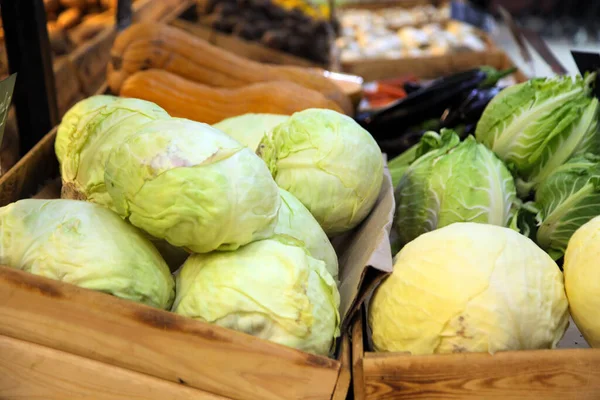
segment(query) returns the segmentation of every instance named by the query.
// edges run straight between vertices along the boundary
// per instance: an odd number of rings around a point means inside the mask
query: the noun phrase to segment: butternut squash
[[[185,118],[209,124],[213,124],[227,118],[248,113],[267,113],[289,115],[308,108],[326,108],[342,112],[338,105],[318,92],[301,86],[291,82],[282,81],[260,82],[237,88],[230,89],[224,88],[215,88],[194,82],[163,70],[152,69],[138,72],[126,79],[121,88],[121,95],[125,97],[132,97],[154,102],[166,110],[171,116]]]
[[[165,70],[196,82],[216,87],[235,88],[254,83],[273,81],[289,81],[320,92],[338,104],[346,114],[353,114],[353,109],[350,99],[334,82],[323,76],[319,70],[288,66],[279,66],[264,64],[246,59],[214,46],[203,40],[182,30],[163,24],[151,22],[134,24],[119,34],[114,43],[111,52],[111,59],[108,70],[108,84],[113,93],[119,93],[124,82],[130,75],[139,71],[153,68]]]

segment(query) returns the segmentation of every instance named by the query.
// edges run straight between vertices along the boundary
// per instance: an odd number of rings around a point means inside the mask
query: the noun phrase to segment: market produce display
[[[138,23],[130,26],[118,35],[111,50],[111,62],[108,67],[107,81],[112,92],[117,94],[121,92],[123,84],[130,76],[148,69],[164,70],[193,82],[219,88],[242,88],[248,85],[276,81],[288,81],[320,93],[334,102],[348,115],[353,115],[353,108],[350,99],[336,84],[324,76],[321,70],[289,66],[280,66],[263,64],[246,59],[211,45],[207,42],[188,33],[165,24],[147,23]],[[177,90],[172,90],[163,101],[168,102],[177,94]],[[300,96],[289,95],[287,101],[293,104]],[[185,89],[186,84],[181,81],[177,88]],[[257,112],[273,112],[246,110],[242,113]],[[237,103],[244,103],[243,99],[235,99]],[[234,101],[233,95],[227,100]],[[256,96],[249,100],[257,101]]]
[[[341,51],[341,62],[350,62],[372,59],[398,59],[404,57],[414,57],[435,56],[464,51],[485,51],[488,47],[484,34],[472,26],[461,22],[449,19],[449,7],[445,6],[439,9],[432,6],[420,6],[413,9],[395,8],[386,8],[377,10],[361,9],[342,9],[339,13],[341,28],[341,35],[336,40],[336,44]]]
[[[593,347],[600,347],[600,321],[597,317],[597,311],[600,304],[600,293],[599,286],[600,266],[598,262],[599,250],[598,235],[600,231],[600,217],[595,217],[578,229],[573,235],[566,250],[564,265],[565,287],[572,317],[587,342]]]
[[[407,351],[414,355],[461,352],[495,352],[511,350],[554,348],[562,337],[568,323],[569,315],[562,274],[555,262],[529,239],[511,229],[492,225],[465,222],[455,224],[424,234],[404,247],[396,257],[393,274],[376,290],[369,308],[369,322],[376,351]]]
[[[46,10],[47,28],[51,47],[54,55],[63,55],[68,53],[87,40],[92,38],[103,30],[114,25],[117,5],[117,1],[93,0],[44,0],[44,5]]]
[[[309,109],[292,115],[287,121],[275,127],[271,134],[264,137],[257,152],[268,165],[278,185],[291,193],[302,202],[314,216],[328,236],[341,234],[357,226],[371,210],[379,194],[383,178],[383,158],[375,140],[350,117],[328,110]]]
[[[573,77],[537,78],[498,91],[479,114],[474,136],[443,129],[438,133],[430,131],[420,135],[420,141],[389,162],[397,205],[392,247],[396,256],[394,273],[376,291],[369,309],[369,319],[376,351],[407,351],[415,354],[553,348],[562,337],[568,320],[567,297],[575,320],[590,345],[596,345],[597,325],[591,318],[597,299],[595,291],[595,238],[600,210],[598,179],[600,160],[600,133],[598,100],[591,95],[595,74]],[[418,88],[395,106],[395,118],[378,125],[365,118],[362,126],[380,126],[374,135],[390,135],[393,121],[411,121],[408,110],[419,108],[419,92],[426,89]],[[566,296],[560,266],[566,249],[564,261]]]
[[[329,12],[326,6],[321,7],[313,6],[310,1],[294,0],[208,0],[199,8],[202,13],[199,18],[199,23],[226,34],[232,34],[246,40],[255,41],[263,45],[314,61],[321,64],[328,64],[330,60],[330,49],[334,34],[333,30],[329,25]]]
[[[313,353],[327,355],[333,350],[334,338],[339,336],[339,296],[336,284],[325,268],[324,262],[314,259],[303,249],[278,236],[271,239],[255,242],[235,252],[218,252],[190,256],[177,276],[177,296],[172,310],[179,314],[251,334],[269,340]]]
[[[250,84],[242,87],[229,89],[225,88],[215,88],[194,82],[164,70],[152,69],[145,71],[137,72],[125,80],[120,91],[120,96],[139,98],[154,102],[167,110],[172,116],[191,119],[211,124],[219,122],[225,119],[248,113],[274,113],[288,115],[310,108],[325,108],[342,112],[341,108],[333,101],[329,99],[319,92],[291,82],[283,81],[262,82]]]
[[[0,263],[38,275],[110,294],[114,296],[165,309],[170,308],[174,298],[174,283],[166,263],[151,243],[143,234],[108,209],[88,202],[68,200],[46,200],[26,199],[0,208]]]
[[[418,152],[422,154],[404,173],[396,189],[395,197],[398,205],[395,217],[395,223],[401,244],[407,244],[422,234],[458,222],[468,221],[503,226],[508,225],[514,211],[516,196],[514,181],[508,169],[494,153],[483,145],[476,142],[472,135],[461,143],[457,133],[443,129],[440,135],[429,131],[422,139]]]
[[[225,123],[233,136],[207,124],[173,117],[155,103],[138,99],[99,95],[81,101],[68,111],[57,130],[55,150],[60,166],[63,200],[23,200],[0,209],[0,227],[4,241],[0,241],[0,262],[20,269],[167,310],[202,321],[233,329],[315,354],[331,355],[340,332],[339,268],[337,255],[326,232],[345,233],[361,222],[373,208],[383,180],[383,158],[373,138],[350,117],[331,110],[311,109],[288,116],[245,114]],[[252,138],[257,147],[258,132],[262,132],[261,149],[272,143],[262,160],[253,149],[231,137]],[[301,170],[291,174],[299,179],[291,179],[285,168],[294,167],[284,150],[295,147],[297,169],[314,170],[309,181]],[[343,168],[350,172],[354,163],[369,174],[368,178],[341,176]],[[310,148],[297,141],[310,128]],[[295,195],[276,182],[289,183]],[[330,173],[339,173],[338,182],[326,177]],[[321,212],[321,220],[313,215],[310,208]],[[322,210],[332,210],[333,221]]]

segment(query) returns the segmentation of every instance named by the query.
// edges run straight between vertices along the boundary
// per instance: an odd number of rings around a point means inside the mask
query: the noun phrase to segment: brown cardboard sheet
[[[347,327],[354,313],[359,310],[362,303],[370,291],[374,287],[388,274],[392,272],[392,257],[389,238],[395,207],[391,177],[386,163],[383,182],[379,197],[371,213],[355,230],[346,235],[335,238],[332,242],[338,253],[340,268],[340,283],[339,287],[341,302],[340,306],[343,328]]]

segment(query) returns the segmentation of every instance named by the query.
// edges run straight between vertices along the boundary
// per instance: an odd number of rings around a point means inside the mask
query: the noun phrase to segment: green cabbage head
[[[310,257],[304,249],[287,242],[270,239],[254,242],[231,252],[217,252],[193,255],[186,261],[176,279],[177,294],[173,308],[174,312],[192,318],[249,334],[284,345],[312,353],[326,355],[332,351],[335,339],[339,334],[339,294],[335,283],[322,261]]]
[[[89,120],[95,116],[102,108],[118,99],[118,97],[109,95],[95,95],[87,98],[78,102],[65,113],[58,128],[55,143],[55,152],[59,163],[61,163],[73,138],[78,136]]]
[[[381,152],[373,137],[350,117],[331,110],[317,109],[308,109],[294,114],[285,122],[279,125],[273,130],[272,135],[264,137],[257,152],[268,165],[278,185],[292,194],[302,202],[314,216],[328,236],[338,235],[355,227],[368,215],[375,203],[382,185],[384,164]]]
[[[224,132],[252,150],[256,151],[264,135],[269,133],[278,125],[288,120],[290,116],[273,114],[258,114],[250,113],[239,116],[228,118],[212,126]]]
[[[216,250],[233,250],[252,241],[267,238],[273,234],[281,201],[278,189],[266,165],[253,152],[222,132],[208,125],[184,119],[155,120],[113,149],[106,163],[105,182],[117,212],[133,224],[156,238],[164,239],[174,246],[182,247],[198,254]]]
[[[134,134],[147,123],[156,120],[170,118],[166,111],[153,103],[142,100],[130,98],[121,98],[101,108],[86,123],[69,138],[69,144],[61,165],[61,173],[63,185],[61,198],[87,200],[114,209],[111,199],[107,192],[104,181],[104,168],[109,154],[112,149],[126,138]]]
[[[165,262],[155,248],[138,230],[121,219],[118,215],[104,207],[87,202],[71,200],[49,200],[27,199],[0,208],[0,263],[34,274],[61,281],[167,310],[171,306],[174,296],[174,281]]]
[[[405,245],[425,233],[458,222],[476,222],[504,226],[508,225],[511,219],[516,199],[514,180],[506,166],[488,149],[471,136],[462,142],[453,130],[442,130],[441,134],[429,131],[423,136],[418,153],[422,155],[412,163],[401,179],[396,189],[395,196],[397,204],[395,223],[400,244]]]
[[[327,236],[314,217],[302,203],[291,194],[283,189],[279,189],[281,197],[282,203],[279,211],[277,224],[275,228],[275,234],[280,235],[285,235],[296,239],[302,242],[312,257],[325,262],[326,269],[337,282],[338,276],[338,259],[335,251]]]
[[[591,86],[595,79],[595,73],[584,77],[559,76],[554,78],[537,78],[502,90],[487,106],[476,128],[476,138],[497,154],[515,174],[518,193],[522,196],[526,196],[550,175],[556,169],[573,156],[589,152],[599,153],[598,115],[599,103],[591,94]]]
[[[571,237],[578,228],[600,214],[600,157],[592,155],[577,156],[558,168],[544,181],[540,185],[535,195],[535,205],[539,210],[537,217],[538,227],[536,236],[538,245],[549,253],[556,260],[563,256]]]

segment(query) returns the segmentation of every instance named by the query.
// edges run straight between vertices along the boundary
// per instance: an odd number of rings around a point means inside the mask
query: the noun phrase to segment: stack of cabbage
[[[317,354],[329,354],[339,333],[338,259],[327,236],[351,230],[372,210],[383,179],[383,161],[378,147],[368,133],[346,116],[327,110],[307,110],[286,118],[276,117],[277,124],[259,125],[258,132],[269,133],[258,140],[255,126],[261,116],[247,116],[235,132],[242,141],[251,140],[260,150],[263,160],[251,149],[219,130],[202,123],[173,118],[157,105],[141,100],[96,95],[75,105],[65,116],[57,132],[55,148],[60,165],[64,200],[23,200],[0,209],[0,263],[161,308]],[[175,273],[174,280],[164,259]]]
[[[568,321],[568,306],[562,274],[555,261],[562,257],[573,232],[600,213],[600,160],[599,105],[592,92],[595,73],[584,77],[561,77],[531,80],[504,90],[490,102],[477,125],[476,134],[462,142],[453,131],[426,132],[420,144],[391,162],[390,166],[396,185],[397,212],[395,218],[397,255],[393,274],[377,290],[370,305],[369,319],[376,349],[383,351],[407,351],[417,354],[471,351],[495,351],[554,347],[563,335]],[[579,296],[580,310],[600,304],[600,296],[589,288],[569,290],[569,286],[584,286],[583,270],[591,277],[600,275],[600,268],[580,267],[583,258],[566,255],[565,276],[568,297]],[[590,321],[590,314],[582,311],[576,321]],[[600,344],[600,326],[595,322],[595,338]],[[572,254],[581,252],[580,245],[569,245]]]

